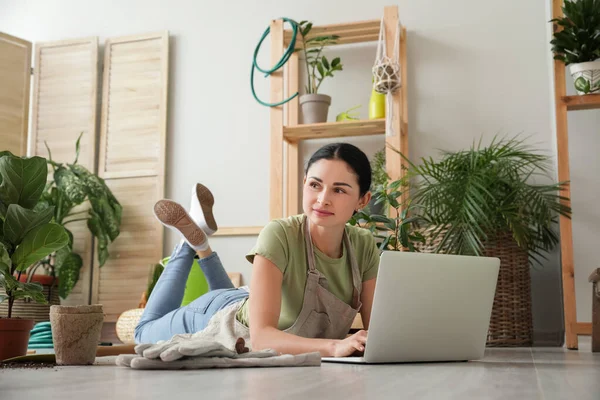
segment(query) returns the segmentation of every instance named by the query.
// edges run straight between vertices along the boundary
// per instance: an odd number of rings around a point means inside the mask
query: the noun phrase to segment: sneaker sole
[[[157,219],[163,224],[180,232],[188,241],[192,246],[201,246],[206,240],[206,235],[193,221],[184,208],[179,204],[170,200],[159,200],[154,207],[154,213]]]
[[[216,232],[218,229],[212,210],[214,203],[214,199],[213,195],[208,188],[198,182],[196,185],[196,194],[198,199],[200,203],[201,208],[204,215],[205,222],[210,229]]]

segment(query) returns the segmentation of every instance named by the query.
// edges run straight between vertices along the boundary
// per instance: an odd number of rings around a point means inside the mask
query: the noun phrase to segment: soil
[[[0,361],[0,370],[3,369],[40,369],[53,368],[58,365],[55,363],[51,363],[29,362],[15,362],[1,363]]]

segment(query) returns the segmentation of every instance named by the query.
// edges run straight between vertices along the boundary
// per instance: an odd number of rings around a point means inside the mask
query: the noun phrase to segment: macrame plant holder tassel
[[[401,75],[399,59],[399,53],[401,25],[399,20],[394,37],[394,49],[391,57],[387,55],[384,20],[382,16],[380,27],[379,38],[375,63],[372,69],[373,79],[373,89],[377,92],[386,95],[386,136],[393,136],[397,133],[394,132],[392,123],[393,117],[392,96],[401,86]]]

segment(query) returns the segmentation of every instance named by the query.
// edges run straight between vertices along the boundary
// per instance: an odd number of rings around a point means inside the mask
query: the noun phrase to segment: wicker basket
[[[19,299],[15,300],[12,310],[12,318],[34,319],[34,324],[41,322],[50,320],[49,315],[51,305],[59,305],[60,301],[57,282],[56,281],[52,290],[48,304],[40,304],[28,299]],[[43,275],[34,275],[32,281],[42,284],[44,297],[47,299],[50,291],[51,277]],[[8,316],[8,300],[0,304],[0,316]],[[22,274],[20,281],[25,282],[28,276]],[[4,289],[0,288],[0,295],[6,294]]]
[[[500,258],[501,262],[487,340],[487,347],[522,347],[531,346],[533,333],[531,290],[531,279],[527,252],[520,248],[514,240],[510,232],[499,234],[485,243],[484,256]],[[433,252],[442,239],[444,234],[440,234],[436,239],[424,246],[418,246],[420,252]],[[427,237],[428,231],[423,233]]]

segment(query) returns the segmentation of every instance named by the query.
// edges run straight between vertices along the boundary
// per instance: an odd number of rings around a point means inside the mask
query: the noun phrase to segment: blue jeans
[[[155,343],[160,340],[169,340],[174,334],[191,333],[198,332],[206,327],[211,317],[218,311],[233,303],[238,302],[248,297],[248,291],[241,289],[236,289],[227,274],[217,254],[213,252],[209,257],[198,260],[209,286],[209,292],[201,296],[187,305],[181,307],[186,283],[191,267],[197,265],[194,261],[195,252],[186,242],[176,246],[170,259],[153,290],[138,324],[135,329],[135,343]]]

